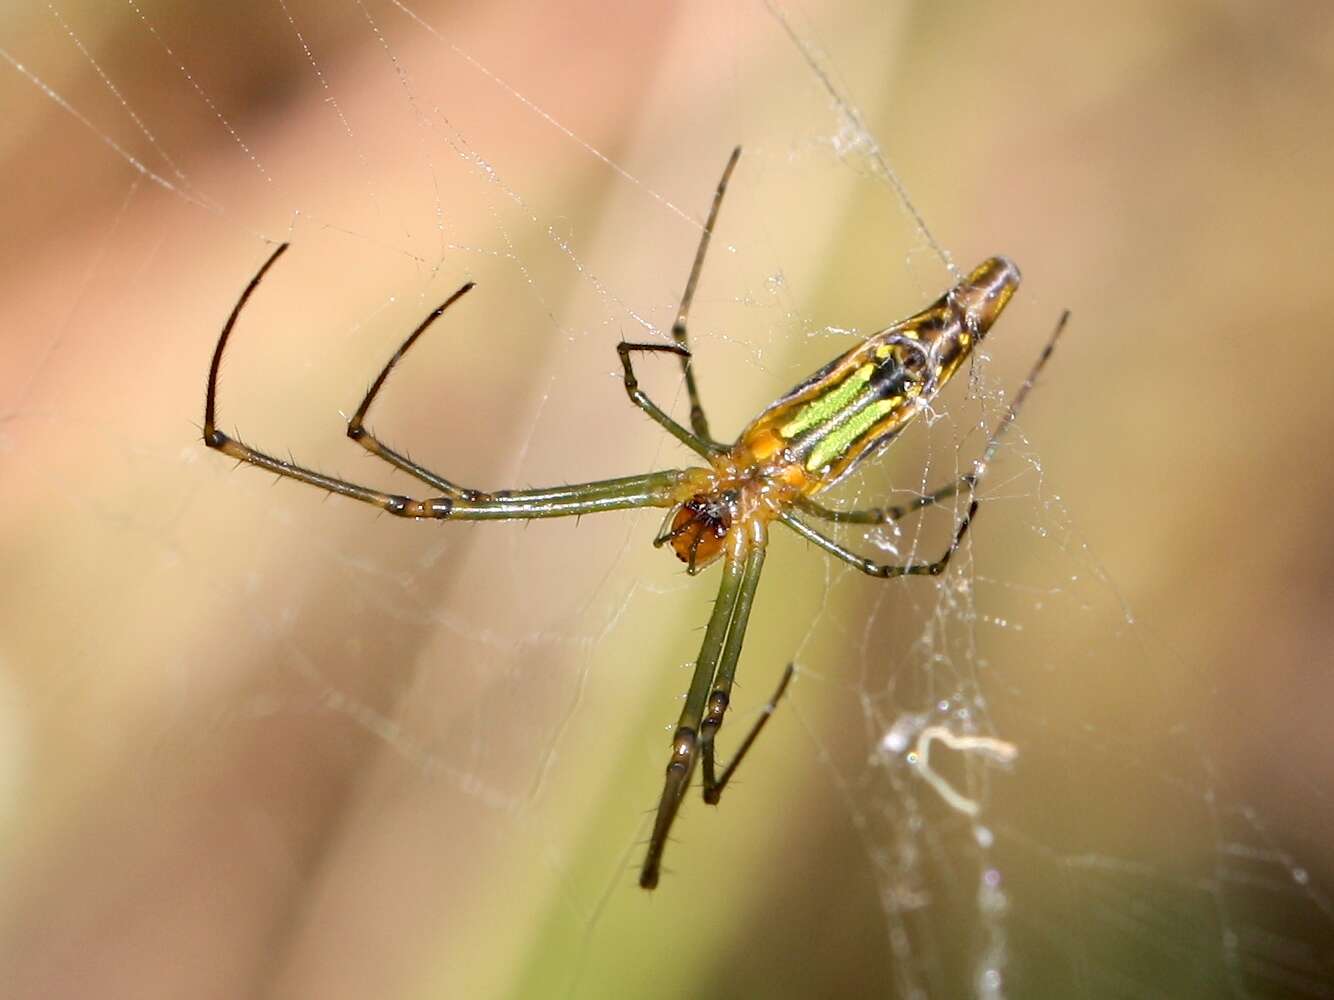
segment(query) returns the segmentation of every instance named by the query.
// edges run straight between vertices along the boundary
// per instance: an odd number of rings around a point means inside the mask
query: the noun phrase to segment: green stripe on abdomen
[[[835,419],[853,403],[869,381],[874,370],[874,365],[869,363],[861,366],[836,387],[804,405],[790,422],[778,429],[780,434],[785,440],[790,440],[820,425]]]
[[[877,423],[886,415],[893,411],[901,400],[901,396],[894,399],[884,399],[871,402],[845,420],[835,425],[817,441],[805,464],[806,470],[814,472],[839,459],[851,448]]]

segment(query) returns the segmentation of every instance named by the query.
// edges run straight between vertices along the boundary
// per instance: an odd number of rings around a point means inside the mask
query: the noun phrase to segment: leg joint
[[[693,768],[697,745],[697,737],[695,731],[689,727],[679,727],[673,738],[671,755],[667,768],[668,775],[679,774],[688,775]]]
[[[721,727],[726,710],[729,706],[730,700],[727,692],[720,690],[714,690],[711,694],[707,703],[706,712],[701,725],[701,738],[706,741],[711,741],[717,730]]]

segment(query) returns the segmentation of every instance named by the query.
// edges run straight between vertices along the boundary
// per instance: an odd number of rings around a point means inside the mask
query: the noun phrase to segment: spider
[[[320,473],[253,448],[216,428],[216,386],[220,363],[239,313],[288,244],[278,246],[241,293],[218,338],[208,373],[203,433],[204,444],[244,463],[413,519],[508,520],[572,516],[644,507],[666,508],[667,515],[652,544],[671,548],[692,576],[721,558],[722,579],[671,744],[665,780],[639,882],[645,890],[657,886],[667,837],[698,765],[702,770],[704,801],[715,805],[785,692],[794,670],[791,664],[729,764],[719,772],[714,745],[726,712],[751,608],[765,558],[770,523],[776,523],[872,577],[936,576],[944,572],[978,512],[977,486],[1065,326],[1065,314],[970,472],[906,505],[834,511],[813,499],[890,444],[951,378],[998,317],[1020,283],[1018,267],[1004,257],[989,258],[926,309],[869,336],[769,405],[729,445],[712,437],[701,402],[687,341],[688,315],[725,191],[742,150],[735,148],[716,188],[672,329],[672,343],[618,343],[625,391],[632,403],[705,462],[700,466],[542,489],[487,491],[456,485],[381,442],[364,427],[367,412],[395,366],[429,326],[475,286],[467,282],[423,319],[384,366],[347,424],[347,436],[379,458],[429,486],[437,495],[421,499],[385,492]],[[857,554],[809,524],[805,518],[865,525],[892,523],[963,492],[970,501],[944,552],[935,560],[886,565]],[[631,356],[647,353],[676,355],[680,362],[691,412],[688,429],[653,402],[638,385]]]

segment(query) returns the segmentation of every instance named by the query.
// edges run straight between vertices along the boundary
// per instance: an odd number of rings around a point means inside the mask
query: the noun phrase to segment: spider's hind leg
[[[916,498],[908,504],[885,507],[877,507],[844,511],[830,508],[804,497],[798,499],[797,504],[804,512],[834,523],[844,523],[877,525],[896,522],[911,514],[955,496],[962,491],[970,491],[976,486],[977,474],[969,472],[931,493]]]

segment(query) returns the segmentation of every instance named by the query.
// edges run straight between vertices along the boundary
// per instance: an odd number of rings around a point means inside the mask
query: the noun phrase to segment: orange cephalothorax
[[[716,560],[722,553],[724,540],[733,520],[733,504],[736,498],[732,490],[713,495],[700,493],[678,505],[668,517],[655,543],[659,545],[669,543],[679,558],[687,563],[689,572],[694,573]]]

